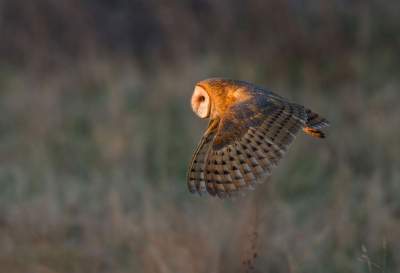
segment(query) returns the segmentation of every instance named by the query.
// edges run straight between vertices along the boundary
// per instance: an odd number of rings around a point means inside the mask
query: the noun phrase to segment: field
[[[359,3],[332,1],[330,5],[317,1],[253,1],[232,5],[227,1],[190,1],[186,3],[155,1],[117,1],[113,4],[73,1],[40,0],[35,3],[3,0],[0,4],[0,33],[7,37],[0,47],[0,272],[77,272],[161,272],[256,272],[387,273],[400,272],[400,109],[397,105],[400,101],[400,22],[398,18],[399,5],[396,1]],[[246,80],[264,86],[325,116],[331,123],[325,140],[315,140],[303,134],[298,136],[285,158],[267,181],[242,198],[223,200],[192,195],[187,190],[185,179],[187,165],[207,123],[193,115],[189,103],[194,83],[213,75]]]

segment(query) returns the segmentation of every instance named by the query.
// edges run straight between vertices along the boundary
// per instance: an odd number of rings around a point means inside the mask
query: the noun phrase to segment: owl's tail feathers
[[[304,132],[309,135],[316,138],[326,138],[325,134],[319,129],[329,126],[329,122],[324,118],[309,109],[306,109],[307,118],[306,125],[303,129]]]

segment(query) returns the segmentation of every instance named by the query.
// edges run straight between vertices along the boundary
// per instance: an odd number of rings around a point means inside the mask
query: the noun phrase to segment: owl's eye
[[[209,96],[205,89],[199,86],[196,86],[193,93],[191,101],[191,105],[194,112],[201,118],[206,118],[209,116],[210,112],[211,105]]]

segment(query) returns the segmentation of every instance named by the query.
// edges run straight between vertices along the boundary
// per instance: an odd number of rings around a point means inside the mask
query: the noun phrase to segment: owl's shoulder
[[[283,102],[288,102],[287,99],[263,87],[252,84],[246,82],[240,81],[238,86],[240,86],[238,90],[242,99],[239,101],[246,101],[249,103],[254,103],[260,106],[274,105],[275,104],[279,105]]]

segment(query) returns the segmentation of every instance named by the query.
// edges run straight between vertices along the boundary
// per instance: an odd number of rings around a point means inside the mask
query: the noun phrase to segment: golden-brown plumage
[[[216,78],[203,80],[197,83],[192,99],[192,108],[199,117],[203,118],[210,117],[210,122],[194,154],[190,164],[187,179],[190,192],[202,194],[206,192],[214,196],[224,197],[232,195],[243,189],[253,188],[256,182],[263,182],[263,178],[271,173],[271,168],[277,165],[300,129],[314,137],[321,138],[325,137],[320,129],[329,125],[325,119],[303,106],[290,102],[284,98],[247,82]]]

